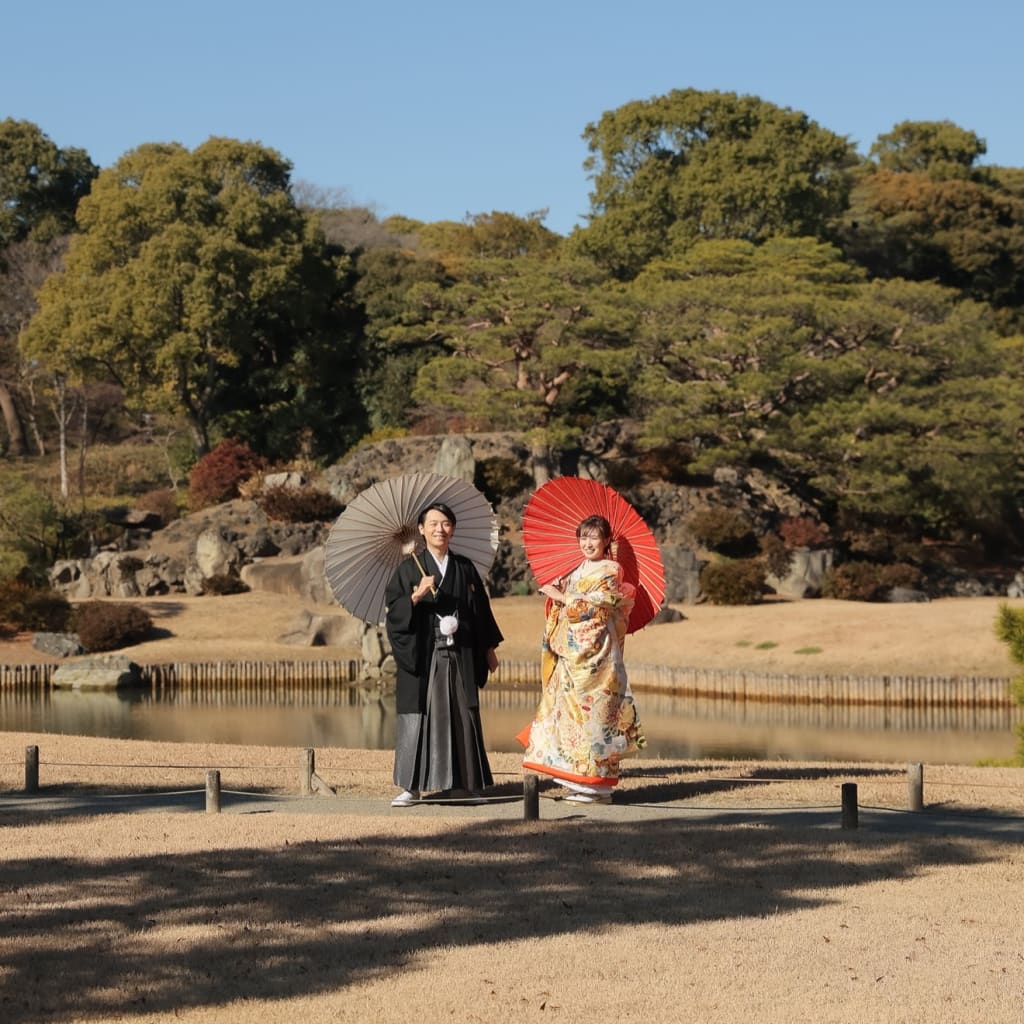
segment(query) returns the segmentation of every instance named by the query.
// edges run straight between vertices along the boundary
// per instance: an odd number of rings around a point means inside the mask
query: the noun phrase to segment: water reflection
[[[642,691],[637,695],[649,744],[644,756],[664,759],[729,758],[955,763],[970,764],[985,758],[1012,758],[1017,744],[1014,726],[1024,715],[1023,709],[888,708],[872,706],[790,705],[675,697]],[[392,748],[395,737],[394,702],[358,687],[322,685],[288,689],[185,687],[112,693],[58,690],[38,692],[0,691],[0,730],[83,735],[125,739],[309,747]],[[489,750],[519,751],[514,737],[532,717],[537,698],[536,690],[487,688],[482,694],[482,716]]]

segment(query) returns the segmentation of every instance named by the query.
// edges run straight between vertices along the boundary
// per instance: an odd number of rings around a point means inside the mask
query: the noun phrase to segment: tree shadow
[[[343,838],[256,849],[247,847],[89,859],[39,856],[4,863],[4,912],[0,917],[5,979],[1,1008],[8,1024],[67,1017],[129,1019],[134,1014],[162,1014],[185,1008],[215,1007],[239,998],[281,1000],[339,990],[383,972],[417,969],[417,955],[432,948],[485,946],[527,938],[599,933],[608,927],[653,923],[676,926],[714,919],[757,917],[822,905],[830,888],[909,877],[937,866],[981,862],[976,848],[949,838],[940,843],[905,837],[834,832],[826,843],[819,829],[782,829],[769,824],[741,833],[725,817],[634,822],[578,819],[516,824],[491,820],[452,825],[441,835],[404,840],[372,825]]]

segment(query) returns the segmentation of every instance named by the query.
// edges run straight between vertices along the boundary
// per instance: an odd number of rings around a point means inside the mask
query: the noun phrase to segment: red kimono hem
[[[595,777],[585,776],[568,772],[549,766],[542,766],[525,760],[522,766],[526,769],[557,778],[590,786],[611,788],[618,784],[618,778]]]

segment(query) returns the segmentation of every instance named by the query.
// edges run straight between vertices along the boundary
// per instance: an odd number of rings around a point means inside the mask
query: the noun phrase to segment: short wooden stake
[[[858,810],[857,783],[843,783],[841,788],[842,796],[842,829],[858,829]]]
[[[39,750],[38,746],[27,746],[25,752],[25,793],[37,793],[39,786]]]
[[[310,796],[313,792],[313,776],[315,772],[315,751],[311,748],[305,748],[302,753],[302,758],[300,772],[300,792],[302,796]]]
[[[220,813],[221,809],[221,782],[219,770],[209,770],[206,775],[206,813]]]
[[[539,819],[539,777],[535,774],[529,773],[524,776],[523,790],[524,794],[524,821],[535,821]]]
[[[922,811],[924,806],[923,793],[923,765],[919,763],[913,763],[908,766],[907,776],[908,780],[908,803],[910,811]]]

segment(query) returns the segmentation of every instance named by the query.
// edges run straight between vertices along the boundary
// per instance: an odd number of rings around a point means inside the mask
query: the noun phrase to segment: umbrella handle
[[[428,575],[421,563],[415,551],[413,551],[412,556],[422,576]],[[431,593],[435,598],[437,595],[437,589],[431,584]]]

